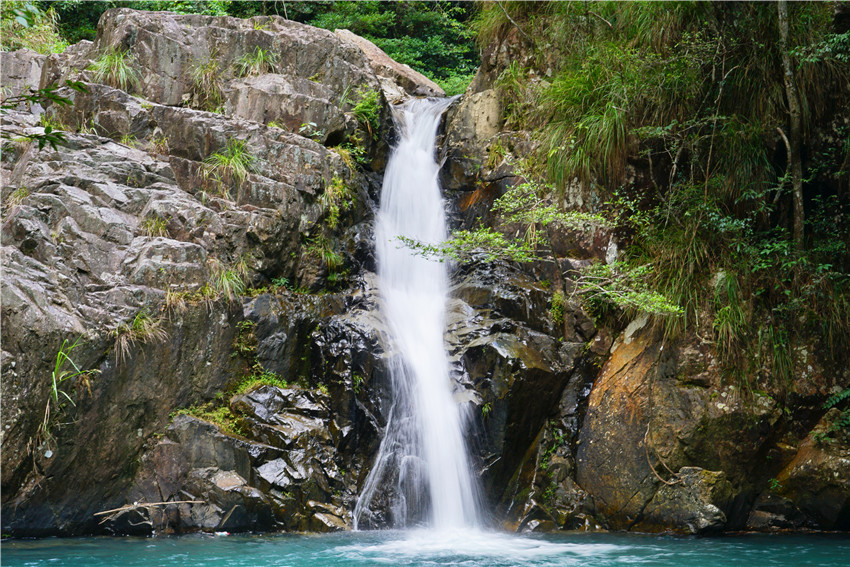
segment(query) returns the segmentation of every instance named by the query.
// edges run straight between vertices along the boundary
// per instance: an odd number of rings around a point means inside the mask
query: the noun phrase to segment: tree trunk
[[[803,179],[801,149],[802,131],[802,125],[801,106],[788,47],[788,39],[789,29],[787,5],[787,0],[778,0],[778,16],[780,36],[780,46],[784,75],[784,82],[790,118],[790,170],[792,178],[793,202],[793,214],[794,220],[793,227],[795,244],[798,250],[803,250],[804,226],[803,191],[802,187]]]

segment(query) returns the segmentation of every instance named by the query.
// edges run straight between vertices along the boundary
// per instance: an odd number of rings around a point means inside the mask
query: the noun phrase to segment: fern
[[[835,406],[844,400],[850,398],[850,388],[846,388],[846,389],[839,393],[832,396],[825,401],[823,405],[823,409],[829,409]]]

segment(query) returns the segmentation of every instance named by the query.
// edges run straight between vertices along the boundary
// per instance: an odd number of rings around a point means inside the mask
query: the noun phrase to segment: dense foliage
[[[97,2],[74,0],[46,0],[30,3],[57,20],[61,41],[73,43],[83,39],[94,40],[99,16],[109,8],[124,7],[141,10],[165,10],[174,12],[249,17],[260,15],[275,15],[331,30],[344,28],[373,41],[397,61],[407,64],[441,84],[449,94],[459,93],[468,85],[478,64],[478,54],[472,32],[466,24],[471,16],[472,5],[468,3],[443,1],[433,2],[381,2],[377,1],[339,2],[324,1],[316,2],[189,0],[108,0]]]
[[[732,3],[502,2],[485,5],[476,21],[481,46],[513,34],[530,57],[507,68],[498,79],[509,126],[536,132],[540,150],[526,166],[565,192],[580,187],[597,197],[595,208],[607,214],[628,246],[624,262],[633,268],[650,266],[642,280],[682,310],[683,316],[664,318],[668,337],[694,332],[715,343],[730,373],[742,381],[771,377],[773,386],[787,386],[805,355],[800,349],[818,337],[818,349],[839,359],[850,352],[850,166],[850,66],[850,33],[833,28],[832,3],[788,3],[785,35],[778,3]],[[798,213],[804,229],[795,239],[794,220]],[[800,127],[795,130],[793,104],[799,105]],[[794,171],[795,151],[799,157],[801,174]],[[793,198],[798,185],[803,199]]]

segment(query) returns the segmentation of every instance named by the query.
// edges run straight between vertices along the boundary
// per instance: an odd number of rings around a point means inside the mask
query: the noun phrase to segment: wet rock
[[[759,461],[756,457],[765,445],[780,415],[775,403],[768,397],[745,398],[731,386],[724,386],[716,368],[705,364],[705,357],[697,351],[678,350],[656,340],[643,319],[633,322],[615,342],[590,395],[587,412],[578,439],[576,480],[581,487],[593,496],[596,511],[612,529],[628,529],[638,522],[645,508],[665,485],[659,479],[680,484],[682,472],[692,466],[723,473],[733,488],[731,498],[739,500],[746,497],[747,483]],[[671,510],[656,512],[653,529],[690,530]],[[710,387],[696,386],[676,379],[680,372],[691,372],[697,366],[711,373]],[[722,510],[728,523],[742,522],[740,507],[736,505]],[[722,529],[719,514],[704,529]]]
[[[840,429],[836,432],[830,432],[830,427],[841,417],[841,412],[833,407],[803,441],[793,459],[776,477],[777,495],[793,505],[803,518],[805,525],[816,529],[835,530],[850,530],[850,444],[846,431]],[[794,520],[797,514],[787,514]]]
[[[508,265],[488,264],[461,269],[453,277],[456,283],[452,291],[454,298],[449,305],[447,342],[454,375],[460,383],[455,397],[471,400],[469,411],[480,426],[481,436],[474,441],[482,467],[485,490],[493,501],[507,504],[533,480],[533,472],[523,473],[529,466],[533,470],[536,441],[546,421],[554,415],[560,398],[575,368],[582,344],[561,342],[549,334],[555,329],[548,315],[548,293],[526,275]]]
[[[709,471],[695,467],[683,467],[678,471],[675,483],[662,486],[642,511],[641,518],[631,527],[636,531],[662,531],[671,530],[694,534],[718,532],[726,527],[727,519],[725,512],[731,504],[733,495],[733,488],[723,472]]]
[[[803,526],[805,518],[790,500],[768,491],[758,496],[747,519],[746,528],[750,530],[764,531],[793,529]]]
[[[307,506],[314,511],[309,524],[309,530],[315,532],[322,532],[324,533],[348,530],[351,526],[346,520],[350,515],[343,509],[339,507],[323,503],[308,501]]]

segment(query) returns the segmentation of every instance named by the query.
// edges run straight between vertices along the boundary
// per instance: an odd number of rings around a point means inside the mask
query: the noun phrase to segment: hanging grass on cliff
[[[763,378],[785,388],[795,376],[799,346],[814,339],[824,351],[840,358],[850,352],[850,220],[846,195],[850,194],[850,126],[842,118],[850,114],[850,35],[834,28],[830,3],[789,3],[785,17],[777,3],[735,3],[501,2],[484,4],[476,18],[479,46],[510,37],[529,57],[504,69],[496,83],[505,107],[505,122],[516,128],[533,130],[539,145],[532,174],[551,182],[562,196],[577,189],[593,195],[626,244],[624,266],[646,267],[645,284],[683,312],[681,317],[663,318],[668,337],[693,332],[715,343],[730,375],[742,380]]]

